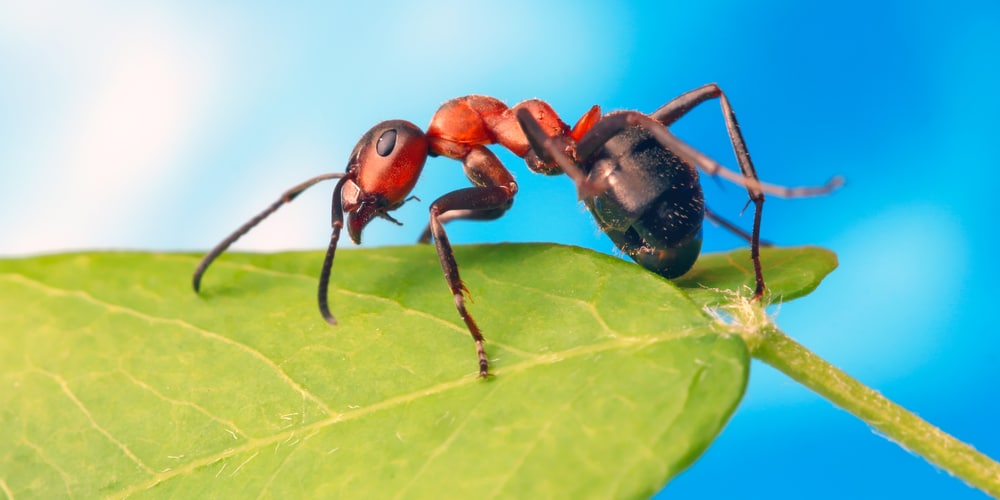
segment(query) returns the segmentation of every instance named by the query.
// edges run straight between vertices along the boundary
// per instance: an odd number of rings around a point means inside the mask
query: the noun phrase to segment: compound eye
[[[390,129],[382,133],[382,134],[377,141],[376,146],[376,150],[379,155],[383,157],[389,156],[393,151],[396,143],[397,133],[396,129]]]

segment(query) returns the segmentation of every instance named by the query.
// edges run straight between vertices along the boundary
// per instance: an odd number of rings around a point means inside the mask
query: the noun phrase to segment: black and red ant
[[[510,208],[518,188],[513,176],[486,146],[498,143],[523,159],[532,171],[551,175],[566,173],[576,183],[577,191],[600,226],[618,248],[646,268],[670,279],[689,271],[701,250],[703,218],[707,216],[749,240],[756,281],[754,299],[761,297],[765,287],[759,258],[761,213],[765,193],[791,198],[827,193],[842,183],[838,177],[819,187],[788,188],[760,182],[727,97],[716,84],[709,84],[680,95],[649,115],[633,111],[617,111],[603,116],[596,104],[570,128],[546,102],[529,99],[510,108],[497,99],[476,94],[446,101],[433,116],[426,133],[410,122],[394,119],[380,123],[364,134],[351,153],[346,172],[318,175],[288,190],[278,200],[222,241],[203,258],[192,276],[196,293],[207,267],[236,240],[284,204],[321,180],[338,179],[332,199],[332,234],[320,276],[318,295],[319,310],[328,323],[336,324],[327,301],[330,274],[346,211],[348,235],[357,244],[365,227],[376,216],[400,225],[389,213],[407,201],[428,156],[444,156],[461,161],[472,187],[446,193],[430,205],[430,222],[420,241],[434,243],[457,309],[475,342],[481,378],[489,375],[483,335],[465,305],[465,289],[443,224],[454,219],[487,220],[499,218]],[[741,174],[727,169],[674,136],[667,128],[697,105],[718,97]],[[696,165],[710,175],[718,175],[746,188],[756,210],[750,235],[714,215],[705,205]]]

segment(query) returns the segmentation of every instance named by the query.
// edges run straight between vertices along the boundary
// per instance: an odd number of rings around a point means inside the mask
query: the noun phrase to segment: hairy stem
[[[901,446],[922,456],[930,462],[955,476],[995,497],[1000,497],[1000,464],[881,395],[819,357],[772,325],[763,326],[753,353],[755,357],[767,363],[858,417]]]

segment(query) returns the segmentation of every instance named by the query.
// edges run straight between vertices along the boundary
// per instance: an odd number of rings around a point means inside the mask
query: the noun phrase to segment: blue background
[[[994,457],[1000,457],[996,299],[998,268],[994,257],[999,203],[1000,5],[993,1],[911,2],[741,2],[726,1],[613,3],[509,0],[502,4],[447,0],[428,6],[386,1],[357,6],[182,2],[0,2],[0,256],[88,248],[205,249],[296,182],[319,173],[342,170],[355,140],[375,122],[400,117],[425,126],[441,101],[471,93],[490,94],[511,103],[534,96],[547,100],[571,123],[591,105],[651,111],[683,91],[715,80],[729,94],[761,177],[785,185],[820,184],[836,173],[847,177],[847,186],[828,198],[767,201],[763,235],[780,245],[817,244],[836,250],[842,265],[811,298],[781,307],[778,324],[807,346],[896,401]],[[983,496],[871,431],[864,424],[764,365],[755,362],[746,399],[713,447],[664,491],[676,497],[857,498],[890,497],[979,498]],[[552,241],[613,250],[575,199],[572,182],[531,174],[516,157],[505,156],[522,189],[509,215],[493,223],[454,223],[449,230],[454,242]],[[240,242],[240,249],[322,248],[329,233],[329,186],[307,193]],[[422,198],[395,213],[404,228],[376,220],[365,233],[365,245],[413,243],[425,223],[427,203],[448,190],[467,185],[456,162],[430,161],[414,193]],[[730,166],[735,166],[716,102],[709,102],[673,128],[679,136]],[[713,209],[735,220],[746,196],[737,186],[706,180],[706,194]],[[706,229],[707,250],[730,249],[742,243],[719,228]]]

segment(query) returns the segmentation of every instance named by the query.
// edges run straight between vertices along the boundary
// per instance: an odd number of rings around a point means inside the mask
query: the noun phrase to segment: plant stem
[[[1000,464],[966,444],[939,429],[838,369],[786,335],[773,325],[763,327],[762,336],[753,353],[755,357],[767,363],[858,417],[904,448],[923,456],[926,460],[992,496],[1000,498]]]

